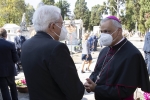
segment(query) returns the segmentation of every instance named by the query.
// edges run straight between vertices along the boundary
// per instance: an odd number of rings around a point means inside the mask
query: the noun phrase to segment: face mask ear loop
[[[53,31],[54,34],[60,38],[60,36]],[[56,23],[55,25],[61,29],[60,26],[59,27]]]
[[[50,27],[50,25],[54,23],[50,23],[48,27],[49,29]],[[53,38],[50,34],[46,33],[49,35],[54,39],[52,40],[55,40],[54,37]]]
[[[56,36],[60,37],[60,36],[53,31],[53,32]]]
[[[112,36],[118,29],[118,28],[111,34]]]
[[[112,36],[118,29],[118,28],[110,35]],[[114,41],[117,37],[118,35],[112,40]]]
[[[55,25],[61,29],[61,27],[56,24]]]

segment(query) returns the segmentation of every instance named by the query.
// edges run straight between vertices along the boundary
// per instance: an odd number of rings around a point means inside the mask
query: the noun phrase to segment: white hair
[[[101,20],[100,24],[102,25],[102,23],[107,22],[105,21],[111,20],[114,26],[118,28],[122,28],[121,22],[120,24],[118,21],[112,19],[106,18],[102,20]]]
[[[61,16],[61,12],[60,8],[59,8],[55,6],[49,5],[46,5],[39,7],[34,13],[32,21],[35,29],[37,31],[46,31],[46,30],[49,26],[49,24],[55,22],[59,20]]]

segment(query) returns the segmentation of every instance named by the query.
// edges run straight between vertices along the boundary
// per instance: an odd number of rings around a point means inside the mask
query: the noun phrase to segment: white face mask
[[[118,29],[111,34],[105,33],[101,33],[100,42],[103,46],[110,46],[112,44],[113,40],[112,34],[116,32]]]
[[[67,35],[67,31],[65,27],[63,25],[62,28],[56,24],[56,26],[60,28],[61,30],[60,36],[54,32],[59,38],[59,41],[65,40]]]

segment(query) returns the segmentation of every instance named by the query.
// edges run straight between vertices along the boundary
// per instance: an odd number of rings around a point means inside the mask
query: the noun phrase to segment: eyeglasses
[[[64,22],[54,22],[57,23],[61,23],[61,25],[64,25]]]
[[[49,24],[49,28],[51,24],[54,23],[60,23],[63,27],[64,23],[65,22],[52,22]]]

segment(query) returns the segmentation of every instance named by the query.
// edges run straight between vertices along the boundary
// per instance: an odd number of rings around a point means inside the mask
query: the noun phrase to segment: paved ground
[[[88,78],[91,73],[92,72],[87,72],[83,74],[82,72],[81,74],[81,53],[76,53],[78,54],[73,54],[72,57],[76,65],[77,71],[78,69],[78,74],[82,82],[84,83],[86,78]],[[142,40],[136,35],[133,37],[129,38],[129,39],[142,53],[143,54],[142,48],[143,46],[143,41],[139,41]],[[93,71],[95,64],[97,60],[98,55],[101,49],[102,48],[98,48],[98,51],[96,52],[92,52],[93,61],[90,67],[91,70]],[[89,93],[85,92],[85,93],[82,100],[96,100],[94,99],[94,95],[93,93]],[[18,93],[19,100],[29,100],[29,94],[27,93]],[[139,89],[135,92],[135,96],[134,94],[135,98],[141,97],[140,98],[142,99],[140,100],[144,100],[143,97],[143,92]],[[16,79],[23,78],[24,78],[24,75],[22,71],[16,78]],[[2,100],[1,93],[0,95],[0,100]],[[86,66],[85,67],[86,69]]]

